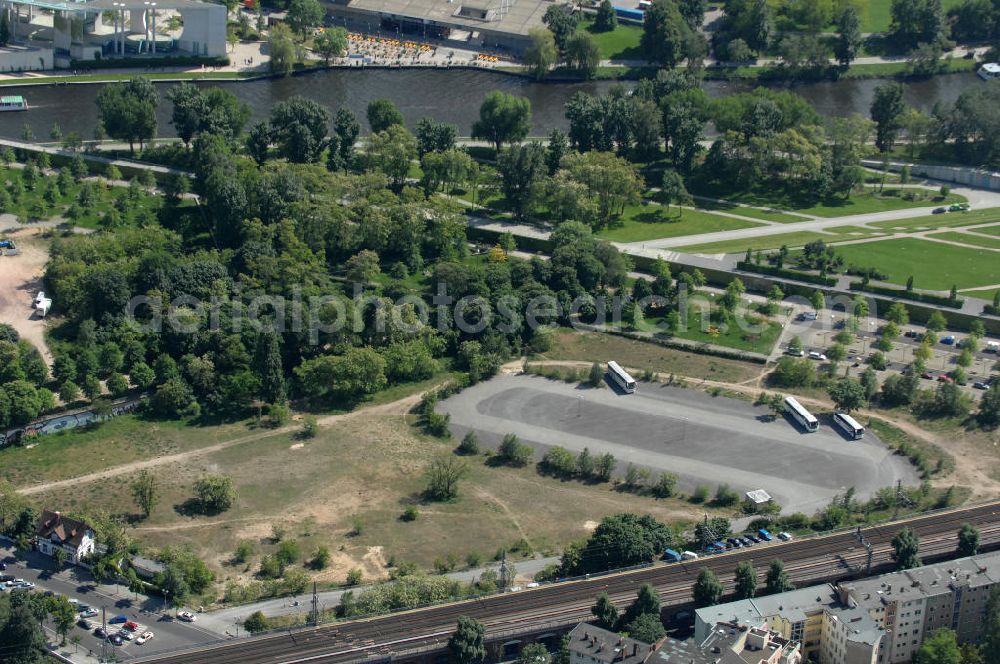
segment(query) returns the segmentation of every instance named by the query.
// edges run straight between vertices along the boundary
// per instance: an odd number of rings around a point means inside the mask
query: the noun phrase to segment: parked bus
[[[818,428],[818,420],[808,411],[793,397],[789,396],[784,399],[785,411],[789,414],[805,428],[807,432],[815,432]]]
[[[634,393],[636,390],[636,381],[623,369],[614,361],[608,361],[608,372],[612,379],[627,393]]]
[[[860,439],[864,436],[865,430],[856,420],[846,413],[836,412],[833,417],[834,423],[844,431],[851,439],[856,440]]]

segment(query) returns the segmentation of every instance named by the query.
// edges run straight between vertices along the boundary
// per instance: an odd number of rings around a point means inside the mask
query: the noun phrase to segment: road
[[[751,560],[761,573],[773,558],[782,558],[793,581],[800,585],[831,581],[856,575],[863,568],[866,554],[851,531],[826,537],[758,546],[687,563],[662,564],[630,572],[548,585],[531,590],[427,608],[404,613],[234,641],[211,648],[174,654],[145,657],[141,660],[163,664],[242,664],[258,662],[305,663],[317,664],[358,661],[379,657],[402,659],[408,650],[441,648],[453,631],[458,617],[465,615],[481,620],[487,627],[487,637],[537,629],[541,626],[568,626],[592,616],[589,609],[598,593],[606,591],[619,606],[632,600],[641,584],[650,583],[657,587],[668,615],[689,604],[691,588],[700,568],[714,569],[728,590],[733,588],[732,572],[740,560]],[[984,551],[1000,547],[1000,503],[994,503],[919,517],[906,522],[919,533],[924,561],[944,559],[954,554],[959,526],[967,521],[980,527]],[[891,566],[889,543],[901,524],[865,529],[866,538],[873,544],[874,572],[888,571]]]

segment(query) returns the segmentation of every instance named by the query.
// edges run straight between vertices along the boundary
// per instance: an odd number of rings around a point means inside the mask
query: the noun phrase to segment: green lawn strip
[[[756,250],[776,249],[784,245],[791,247],[800,247],[814,240],[823,240],[829,242],[836,239],[827,234],[814,231],[803,231],[797,232],[763,236],[679,247],[675,250],[687,253],[717,254],[730,253],[744,253],[747,249]]]
[[[992,235],[996,236],[1000,236],[1000,225],[996,225],[994,226],[983,226],[974,228],[975,233],[980,234]]]
[[[986,208],[963,213],[949,213],[869,223],[867,225],[872,227],[890,231],[896,230],[900,231],[929,230],[941,228],[968,226],[1000,222],[1000,208]],[[989,233],[1000,232],[1000,231],[981,231]]]
[[[981,289],[977,290],[969,290],[961,291],[961,296],[968,296],[983,299],[991,302],[999,291],[1000,293],[1000,289]]]
[[[840,204],[825,203],[811,207],[794,209],[798,212],[823,217],[836,217],[896,210],[901,209],[937,206],[966,201],[963,196],[952,194],[940,201],[936,196],[932,199],[907,201],[897,196],[878,195],[872,192],[853,196]]]
[[[1000,283],[1000,262],[995,251],[959,247],[915,238],[900,238],[887,240],[838,246],[836,251],[843,256],[846,264],[861,267],[874,267],[888,276],[888,281],[902,285],[910,275],[916,275],[916,288],[944,291],[950,289],[953,284],[961,288],[972,288]]]
[[[883,236],[887,234],[886,232],[873,229],[861,226],[837,226],[826,229],[826,232],[840,235],[849,236],[842,239],[852,239],[862,237],[874,237]],[[836,241],[840,241],[839,237]]]
[[[870,0],[866,5],[864,10],[860,12],[861,24],[861,32],[886,32],[890,29],[892,0]],[[941,5],[945,13],[952,7],[961,4],[961,0],[942,0]]]
[[[722,201],[700,198],[696,200],[697,207],[710,211],[720,211],[741,216],[783,223],[794,223],[809,220],[805,217],[756,207],[742,206]]]
[[[693,342],[711,344],[746,351],[768,353],[773,346],[781,332],[781,325],[762,318],[755,314],[744,314],[745,318],[754,323],[747,331],[742,330],[740,324],[717,325],[708,320],[706,307],[704,320],[699,313],[699,308],[695,305],[690,307],[687,329],[682,329],[672,335],[674,338],[685,339]],[[647,332],[655,334],[665,334],[667,328],[663,316],[649,316],[638,322],[635,329],[640,332]],[[609,323],[609,327],[625,328],[622,323]]]
[[[618,226],[601,231],[598,235],[607,240],[622,242],[632,242],[754,227],[759,225],[754,222],[741,220],[714,214],[699,210],[684,210],[681,215],[678,208],[672,208],[668,211],[664,206],[640,206],[628,206]]]
[[[641,26],[636,25],[620,24],[613,30],[608,32],[598,32],[593,29],[594,21],[587,19],[581,22],[578,30],[589,32],[594,38],[599,48],[601,60],[644,60],[640,47],[640,42],[643,30]]]
[[[928,237],[957,242],[980,247],[996,249],[1000,249],[1000,238],[990,238],[953,231],[945,231],[947,232],[933,233],[928,235]],[[996,258],[1000,261],[1000,255]]]

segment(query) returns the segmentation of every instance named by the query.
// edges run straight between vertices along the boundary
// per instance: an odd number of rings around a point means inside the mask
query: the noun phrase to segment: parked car
[[[948,212],[948,209],[944,207],[938,207],[933,210],[933,214],[942,214]]]
[[[769,531],[763,528],[758,530],[758,534],[763,541],[769,542],[773,540],[773,537]]]
[[[119,636],[123,639],[129,641],[133,640],[134,636],[132,632],[126,629],[122,628],[118,633],[118,637]]]
[[[790,348],[785,350],[786,354],[795,357],[800,357],[800,358],[805,356],[805,352],[800,349],[796,350]]]
[[[989,384],[983,381],[977,381],[973,384],[974,389],[985,390],[989,389]]]
[[[177,618],[182,621],[187,622],[193,622],[196,620],[196,616],[190,612],[186,611],[181,611],[177,613]]]
[[[756,536],[751,534],[747,534],[745,539],[749,539],[752,543],[756,544],[761,542],[762,540]]]
[[[937,377],[937,381],[940,382],[948,383],[952,383],[954,382],[952,378],[946,374],[942,374]]]
[[[948,335],[940,338],[940,343],[944,345],[953,345],[957,342],[955,336],[951,335]]]
[[[108,624],[123,624],[129,621],[128,620],[127,616],[119,614],[115,616],[108,620]]]
[[[935,376],[932,372],[928,371],[924,371],[921,375],[921,378],[926,379],[932,380],[936,377]]]
[[[949,212],[966,212],[970,210],[970,205],[966,203],[957,203],[949,206]]]
[[[918,331],[910,329],[905,332],[904,336],[908,338],[913,338],[918,340],[923,336]]]
[[[123,627],[128,630],[134,632],[140,628],[139,624],[133,621],[128,621],[124,623]]]
[[[747,537],[740,537],[742,538],[737,538],[740,543],[745,547],[747,547],[752,546],[753,542]]]
[[[0,570],[6,570],[7,568],[7,567],[6,563],[2,562],[0,562]]]
[[[109,642],[116,646],[122,646],[124,641],[120,634],[113,634],[107,637]]]
[[[733,548],[742,548],[742,543],[737,538],[731,537],[726,540],[729,545]]]
[[[814,351],[810,351],[808,355],[810,359],[818,360],[822,361],[826,361],[827,359],[826,355],[822,353]]]
[[[87,618],[95,616],[99,613],[96,609],[89,607],[84,607],[80,612],[80,617]]]
[[[89,630],[93,629],[93,625],[90,621],[85,618],[80,618],[77,624],[82,628],[89,631]]]
[[[794,538],[793,537],[790,533],[784,532],[779,532],[777,537],[783,541],[790,541]]]
[[[106,638],[107,634],[106,630],[102,627],[98,626],[93,632],[94,635],[99,638]]]
[[[141,645],[145,643],[154,638],[153,632],[149,631],[145,631],[135,640],[136,644]]]

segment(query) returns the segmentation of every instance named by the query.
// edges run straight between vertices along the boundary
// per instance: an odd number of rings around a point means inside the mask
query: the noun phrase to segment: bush
[[[739,501],[739,493],[730,488],[728,484],[720,484],[717,488],[713,503],[718,506],[729,507],[736,505]]]
[[[419,516],[419,512],[415,505],[408,505],[404,510],[400,518],[403,522],[412,522],[416,520]]]
[[[698,485],[692,493],[690,498],[691,502],[701,504],[707,501],[710,493],[707,485]]]
[[[541,472],[563,479],[569,479],[576,473],[576,459],[572,453],[564,448],[557,446],[547,451],[538,465]]]
[[[276,558],[284,567],[298,562],[301,556],[300,546],[296,540],[286,540],[281,542],[275,554]]]
[[[475,432],[470,430],[470,431],[466,433],[458,447],[455,450],[457,454],[466,455],[478,455],[480,452],[479,442]]]
[[[518,437],[514,434],[510,433],[505,435],[501,444],[498,449],[496,458],[498,463],[520,467],[526,466],[533,456],[533,451],[531,447],[519,442]]]
[[[837,282],[835,278],[820,276],[807,272],[766,265],[759,265],[743,261],[739,261],[736,266],[738,270],[785,278],[813,283],[830,287],[836,286]]]
[[[355,586],[360,585],[363,581],[363,573],[361,569],[354,568],[349,570],[347,574],[345,583],[349,586]]]

